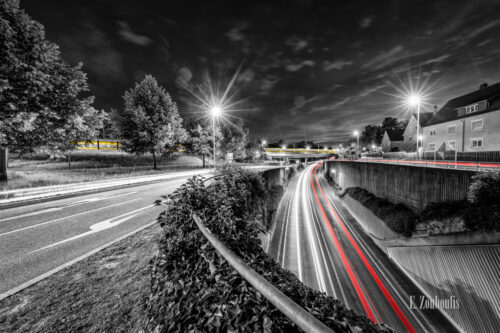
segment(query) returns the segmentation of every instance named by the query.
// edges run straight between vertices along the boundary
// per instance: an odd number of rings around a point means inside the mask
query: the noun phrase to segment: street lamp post
[[[213,145],[214,165],[214,170],[216,167],[216,144],[215,125],[215,118],[221,114],[222,112],[222,110],[220,106],[214,105],[210,110],[212,114],[213,126]]]
[[[356,152],[360,151],[359,150],[359,132],[360,131],[356,130],[352,133],[356,136],[357,139]],[[356,158],[358,158],[358,154],[356,154]]]
[[[417,95],[411,95],[408,99],[408,103],[412,106],[416,106],[417,110],[417,117],[416,136],[416,145],[417,159],[419,159],[419,149],[420,129],[420,104],[421,100],[419,96]]]
[[[267,144],[266,140],[262,140],[261,143],[261,152],[262,152],[260,157],[262,158],[263,157],[265,153],[265,148],[263,147]]]

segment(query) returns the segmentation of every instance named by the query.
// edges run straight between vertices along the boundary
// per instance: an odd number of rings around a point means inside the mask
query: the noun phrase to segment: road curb
[[[0,211],[7,209],[20,207],[28,205],[42,203],[56,200],[70,198],[90,194],[126,188],[151,184],[157,182],[164,182],[176,180],[188,177],[189,178],[191,176],[178,176],[172,178],[156,180],[147,180],[143,182],[134,183],[121,185],[116,185],[102,188],[81,190],[76,192],[45,197],[36,199],[29,199],[25,201],[21,201],[10,203],[0,204]]]
[[[93,255],[114,244],[139,232],[157,223],[157,221],[155,220],[118,238],[96,248],[84,254],[61,265],[22,284],[9,290],[4,293],[0,294],[0,301],[18,293],[23,290],[37,283],[46,278],[51,276],[60,271]]]

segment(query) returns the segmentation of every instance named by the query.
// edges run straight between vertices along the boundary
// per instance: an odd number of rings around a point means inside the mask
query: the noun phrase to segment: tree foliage
[[[86,74],[81,70],[82,64],[71,66],[62,59],[57,45],[46,40],[43,26],[31,18],[20,8],[18,0],[0,0],[0,111],[0,144],[8,145],[13,151],[30,152],[41,146],[60,148],[69,148],[69,140],[85,140],[93,138],[107,114],[92,108],[93,96],[81,97],[82,93],[88,90]]]
[[[362,132],[360,136],[360,139],[362,143],[367,144],[373,144],[380,145],[382,141],[383,135],[384,133],[381,127],[382,126],[371,125],[367,125]]]
[[[473,180],[469,188],[468,195],[469,208],[465,214],[465,223],[468,228],[472,230],[500,230],[500,172],[486,172],[473,176],[472,180]]]
[[[360,138],[361,142],[366,145],[373,144],[380,145],[382,141],[385,131],[403,131],[406,127],[408,122],[403,120],[399,120],[396,118],[390,117],[386,117],[380,125],[367,125],[361,133]]]
[[[141,82],[135,84],[135,87],[125,92],[123,97],[125,106],[123,110],[117,111],[113,116],[117,130],[123,141],[123,146],[126,151],[141,154],[149,152],[153,154],[154,162],[154,166],[156,169],[156,153],[165,154],[176,150],[178,144],[186,140],[186,133],[182,126],[183,121],[178,112],[177,105],[172,99],[170,95],[163,87],[159,86],[155,78],[148,74]]]
[[[204,167],[205,165],[205,156],[213,155],[213,126],[203,126],[200,124],[195,124],[189,129],[188,134],[189,138],[187,140],[186,147],[189,152],[193,154],[199,155],[203,157]],[[216,149],[219,150],[220,148],[220,143],[222,139],[222,134],[220,128],[216,127],[215,134]]]
[[[221,150],[224,155],[228,153],[233,153],[233,158],[241,160],[246,158],[246,152],[245,148],[249,137],[249,130],[244,127],[243,121],[239,120],[234,124],[230,124],[223,127],[222,132],[224,138],[221,145]]]

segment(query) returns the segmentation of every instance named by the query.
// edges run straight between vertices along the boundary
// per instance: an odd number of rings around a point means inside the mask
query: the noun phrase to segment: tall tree
[[[163,154],[176,149],[176,145],[180,143],[184,140],[185,132],[181,125],[183,121],[178,112],[177,105],[172,99],[170,95],[163,87],[159,86],[155,78],[149,74],[140,82],[135,84],[135,87],[125,92],[123,97],[125,106],[123,110],[115,112],[113,116],[116,127],[123,141],[123,146],[126,151],[132,152],[138,154],[151,153],[153,157],[154,170],[157,166],[156,157],[157,153]]]
[[[375,144],[379,145],[382,141],[384,132],[383,131],[381,127],[382,126],[371,125],[367,125],[362,132],[360,138],[362,143],[367,144]]]
[[[401,127],[400,121],[396,118],[391,117],[387,117],[382,121],[381,125],[382,131],[383,134],[386,131],[397,130],[395,129],[400,129]]]
[[[258,138],[252,135],[249,135],[245,146],[246,154],[248,156],[255,156],[257,153],[261,155],[264,153],[263,149],[262,141]]]
[[[213,155],[213,126],[203,126],[199,124],[195,124],[189,131],[189,138],[186,145],[188,151],[194,154],[202,156],[203,162],[203,168],[206,164],[205,159],[206,156]],[[222,134],[219,128],[216,128],[215,135],[216,149],[220,149],[220,143],[222,139]]]
[[[0,144],[9,146],[11,150],[19,152],[32,152],[38,147],[67,148],[70,140],[86,140],[95,135],[95,130],[102,125],[101,121],[106,115],[92,107],[93,97],[81,97],[82,93],[88,90],[86,74],[81,70],[82,64],[71,66],[62,59],[57,45],[46,40],[43,26],[29,17],[19,6],[19,0],[0,0]]]
[[[249,132],[247,128],[245,128],[242,120],[238,120],[235,124],[230,124],[222,128],[222,133],[224,138],[222,142],[221,149],[224,154],[233,153],[234,159],[246,159],[246,154],[245,147],[247,143]]]

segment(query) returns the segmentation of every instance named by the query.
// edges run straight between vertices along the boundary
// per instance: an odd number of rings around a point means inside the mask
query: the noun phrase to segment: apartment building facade
[[[480,89],[470,93],[453,99],[449,101],[429,119],[423,128],[423,151],[428,152],[448,150],[454,150],[458,152],[475,152],[500,151],[500,83],[491,86],[481,85]]]

